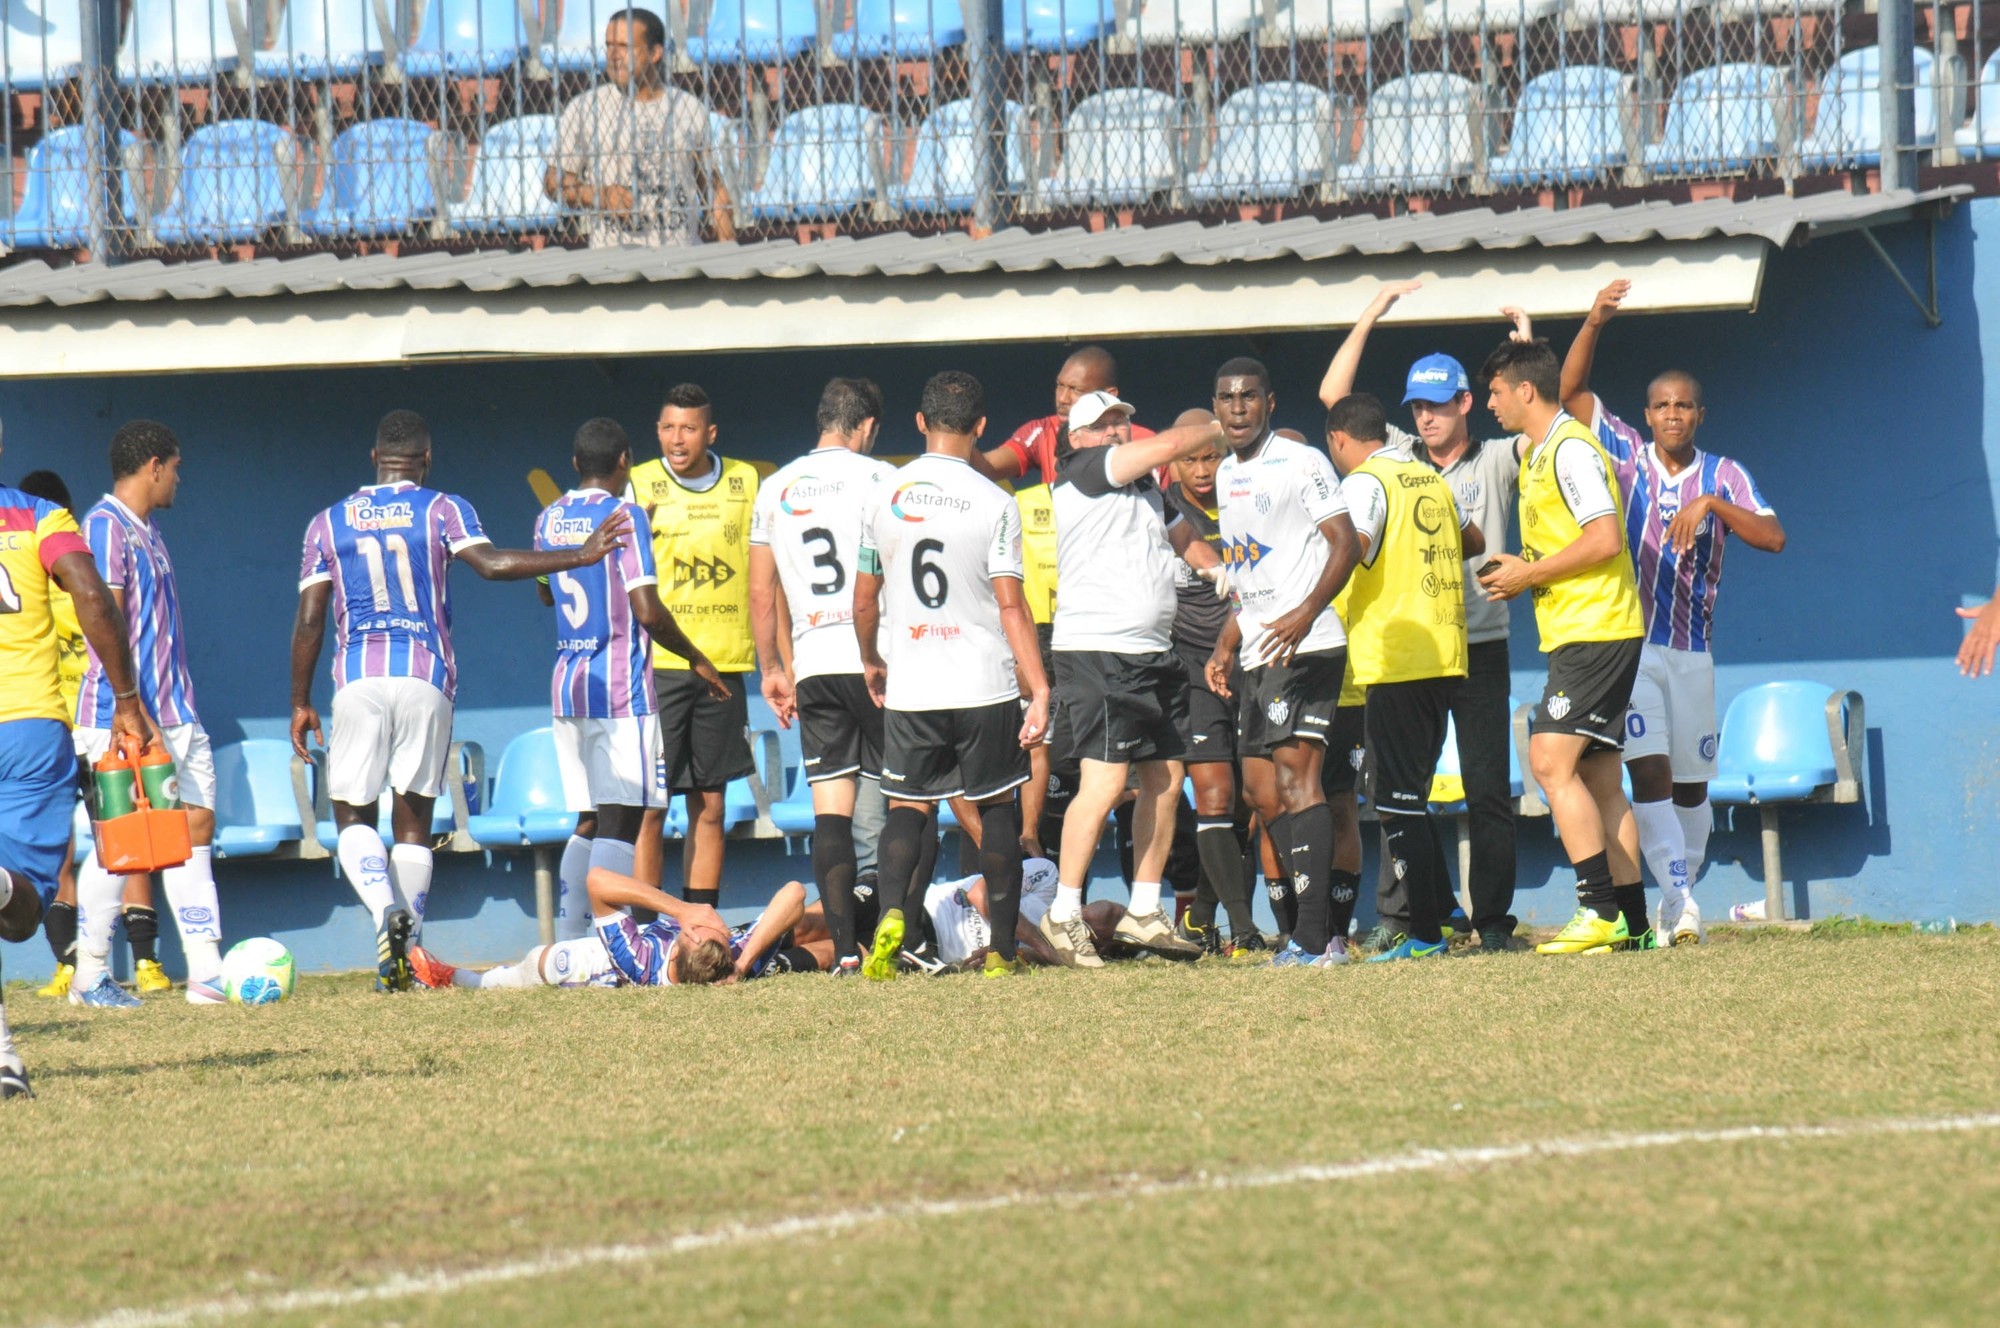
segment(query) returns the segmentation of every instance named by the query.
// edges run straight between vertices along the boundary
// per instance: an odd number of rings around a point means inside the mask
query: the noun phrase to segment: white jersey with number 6
[[[895,475],[895,467],[842,447],[822,447],[783,466],[760,486],[752,517],[749,544],[770,547],[790,610],[795,678],[861,672],[858,645],[852,629],[853,572],[857,564],[862,522],[876,487]]]
[[[1010,496],[959,459],[928,453],[903,467],[872,499],[861,533],[861,565],[884,578],[878,645],[888,669],[886,703],[891,710],[914,711],[973,708],[1015,699],[1018,695],[1012,653],[1003,633],[991,579],[1023,577],[1020,511]]]

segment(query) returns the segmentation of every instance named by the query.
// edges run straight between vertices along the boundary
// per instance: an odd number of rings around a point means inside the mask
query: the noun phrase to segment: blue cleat
[[[1270,961],[1270,967],[1278,968],[1312,966],[1321,958],[1305,950],[1294,941],[1288,939],[1286,944]]]
[[[129,1009],[141,1007],[142,1002],[116,983],[108,972],[101,975],[97,983],[88,990],[79,991],[73,984],[68,997],[70,1004],[105,1009]]]
[[[1449,945],[1442,939],[1433,943],[1426,943],[1411,937],[1405,937],[1394,947],[1369,958],[1369,963],[1380,963],[1447,955]]]

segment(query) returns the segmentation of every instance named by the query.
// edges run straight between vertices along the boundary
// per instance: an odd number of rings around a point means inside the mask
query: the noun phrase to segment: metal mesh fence
[[[674,0],[637,12],[613,0],[124,0],[110,68],[88,73],[80,31],[98,0],[3,0],[0,46],[8,95],[0,241],[17,250],[160,256],[434,247],[645,244],[967,227],[979,196],[980,144],[994,141],[1000,161],[994,219],[1028,226],[1449,207],[1472,198],[1507,207],[1719,182],[1773,182],[1868,170],[1881,160],[1883,126],[1873,6],[1812,0],[1005,0],[998,49],[999,114],[979,113],[959,0]],[[2000,35],[1979,4],[1918,0],[1914,135],[1928,162],[1947,166],[2000,154]]]

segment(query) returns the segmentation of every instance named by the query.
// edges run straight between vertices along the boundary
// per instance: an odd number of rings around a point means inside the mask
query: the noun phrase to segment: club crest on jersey
[[[1365,747],[1357,746],[1348,751],[1348,761],[1351,767],[1358,772],[1364,766],[1366,754]]]
[[[1546,699],[1545,708],[1550,718],[1558,721],[1564,718],[1571,711],[1571,700],[1561,693]]]
[[[348,500],[344,506],[344,519],[349,528],[361,532],[394,529],[406,529],[414,526],[414,504],[406,500],[378,501],[367,497],[357,496]]]
[[[1482,485],[1477,481],[1468,481],[1457,486],[1456,496],[1461,507],[1470,508],[1478,503],[1483,492]]]
[[[1269,722],[1275,725],[1285,724],[1290,712],[1289,702],[1282,696],[1274,699],[1267,705],[1266,714]]]
[[[1221,544],[1221,553],[1224,564],[1230,567],[1254,567],[1272,551],[1270,546],[1264,545],[1252,536],[1246,536],[1240,541],[1224,539]]]
[[[905,522],[920,523],[932,516],[950,512],[965,512],[971,510],[969,500],[952,496],[933,483],[926,481],[915,481],[900,485],[892,494],[889,507],[893,516]]]
[[[1272,507],[1272,499],[1269,493],[1259,493],[1255,495],[1254,504],[1256,510],[1259,515],[1269,515]]]
[[[729,479],[729,490],[734,495],[740,495],[745,492],[744,481],[741,475],[731,475]]]

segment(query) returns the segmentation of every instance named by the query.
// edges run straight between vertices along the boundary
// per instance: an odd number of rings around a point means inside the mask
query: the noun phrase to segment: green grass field
[[[190,1008],[174,998],[122,1016],[48,1005],[16,985],[7,1001],[41,1098],[0,1108],[0,1191],[7,1241],[0,1320],[73,1323],[131,1310],[122,1323],[717,1324],[752,1321],[1215,1322],[1459,1324],[1964,1324],[2000,1321],[1990,1255],[2000,1240],[2000,1116],[1911,1131],[1882,1126],[2000,1112],[2000,938],[1843,932],[1722,937],[1704,949],[1562,960],[1521,953],[1312,973],[1154,963],[993,983],[963,977],[875,986],[790,977],[730,990],[371,994],[360,978],[306,978],[290,1003],[260,1010]],[[1620,1135],[1816,1125],[1825,1133],[1646,1141]]]

